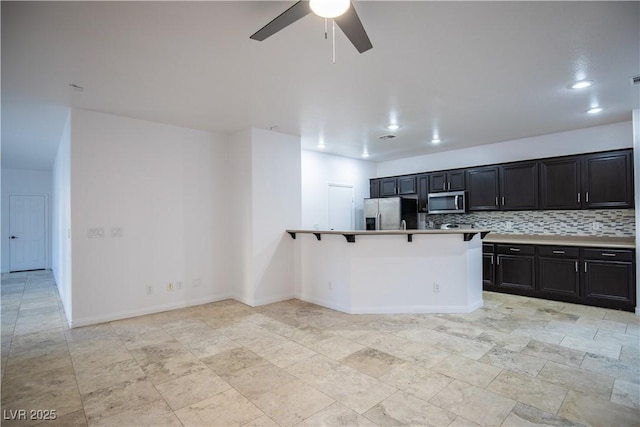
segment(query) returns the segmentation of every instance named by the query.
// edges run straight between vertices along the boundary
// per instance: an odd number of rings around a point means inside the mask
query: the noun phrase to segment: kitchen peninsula
[[[286,230],[295,241],[295,260],[296,296],[303,300],[351,314],[398,313],[468,313],[482,306],[482,238],[491,230],[470,228],[450,230],[395,230],[375,231],[353,230],[348,231]]]

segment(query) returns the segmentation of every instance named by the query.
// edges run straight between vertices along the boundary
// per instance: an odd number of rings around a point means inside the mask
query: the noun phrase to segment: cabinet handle
[[[580,203],[580,194],[578,191],[577,196],[577,203]]]
[[[504,207],[505,203],[505,198],[506,197],[502,196],[502,204]]]
[[[451,184],[452,183],[448,182],[448,190],[450,190]]]
[[[587,264],[588,263],[584,262],[584,272],[587,273]]]
[[[578,273],[578,261],[575,261],[575,272]]]
[[[510,251],[516,252],[520,252],[520,249],[516,248],[509,248]]]
[[[494,265],[494,256],[492,253],[491,258],[491,265]]]
[[[561,250],[553,250],[553,253],[556,254],[565,254],[565,251]]]
[[[500,256],[497,256],[496,259],[496,263],[499,267],[500,263],[499,265]]]
[[[586,192],[585,195],[585,202],[588,203],[589,203],[589,192]]]
[[[616,254],[614,253],[603,253],[600,255],[605,256],[612,257],[616,257]]]
[[[443,182],[443,191],[446,190],[446,182]]]
[[[495,205],[496,207],[499,206],[498,202],[498,198],[496,195],[495,201]]]

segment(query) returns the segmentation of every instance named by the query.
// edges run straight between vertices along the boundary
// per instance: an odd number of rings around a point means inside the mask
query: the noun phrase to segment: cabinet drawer
[[[633,261],[633,251],[629,250],[612,249],[602,248],[589,248],[583,250],[584,258],[587,259],[601,260],[618,261]]]
[[[576,258],[580,257],[579,256],[579,248],[575,247],[555,246],[538,246],[538,252],[539,256],[544,257]]]
[[[518,255],[522,255],[533,256],[535,251],[535,247],[528,245],[512,245],[499,244],[497,247],[497,253],[501,254]]]
[[[495,251],[494,244],[487,243],[483,243],[482,245],[483,253],[486,254],[491,254],[495,253]]]

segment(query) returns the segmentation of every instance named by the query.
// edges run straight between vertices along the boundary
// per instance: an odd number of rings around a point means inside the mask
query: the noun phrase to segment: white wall
[[[376,163],[372,162],[352,159],[311,151],[303,150],[301,154],[302,208],[302,229],[322,229],[327,230],[329,226],[328,213],[328,184],[335,184],[353,186],[355,202],[355,229],[364,229],[363,210],[363,199],[369,197],[369,179],[376,176]]]
[[[46,209],[46,263],[45,268],[50,268],[51,264],[51,228],[52,230],[51,215],[52,175],[51,171],[9,169],[3,168],[1,174],[1,234],[3,238],[1,240],[1,272],[8,272],[10,268],[10,256],[9,237],[10,218],[9,195],[45,195],[47,204]]]
[[[633,147],[632,122],[623,122],[614,124],[552,134],[449,151],[378,163],[377,176],[380,177],[466,167],[531,159],[626,148]]]
[[[52,214],[52,269],[63,306],[69,320],[72,315],[72,288],[71,265],[71,233],[70,154],[70,135],[71,117],[69,113],[58,148],[52,172],[53,181]]]
[[[72,110],[71,129],[71,189],[73,308],[71,321],[74,326],[153,312],[230,297],[228,239],[230,231],[229,226],[228,138],[222,135],[82,110]],[[88,238],[88,228],[104,228],[104,238]],[[183,288],[170,292],[166,290],[168,283],[182,283]],[[123,237],[111,237],[112,228],[121,228]],[[147,295],[146,288],[153,285],[153,294]]]
[[[232,227],[234,234],[232,239],[234,298],[253,306],[287,299],[294,297],[293,244],[285,229],[300,228],[300,141],[298,137],[253,128],[233,135],[231,139],[230,156],[231,180],[236,190],[232,197]]]

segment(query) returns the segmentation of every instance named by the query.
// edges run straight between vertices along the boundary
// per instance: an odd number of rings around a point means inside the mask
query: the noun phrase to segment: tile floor
[[[50,271],[2,275],[2,425],[32,425],[43,420],[15,419],[48,416],[55,409],[56,421],[43,421],[43,426],[256,426],[411,425],[415,426],[550,425],[640,426],[640,334],[640,318],[630,313],[485,292],[485,307],[467,315],[348,315],[294,299],[254,309],[232,300],[69,330]]]

